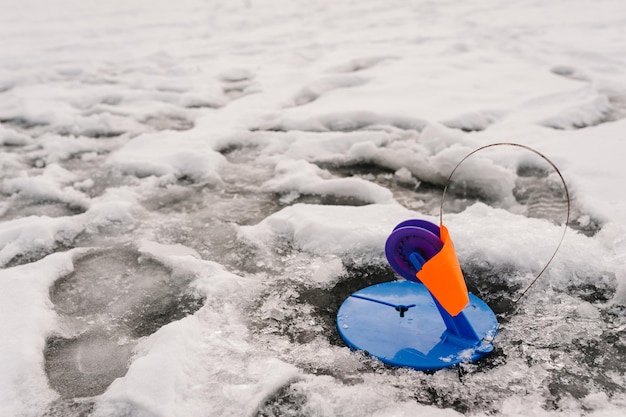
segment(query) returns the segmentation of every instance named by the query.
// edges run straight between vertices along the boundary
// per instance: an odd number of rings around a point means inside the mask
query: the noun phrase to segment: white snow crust
[[[0,407],[0,416],[188,417],[217,416],[623,416],[626,412],[626,151],[626,3],[621,0],[483,1],[363,0],[359,1],[249,0],[139,0],[102,2],[75,0],[4,0],[0,6]],[[456,171],[445,199],[443,221],[448,226],[469,287],[495,309],[501,324],[493,355],[480,363],[429,373],[388,367],[345,346],[334,329],[334,315],[344,297],[366,285],[395,279],[384,258],[384,243],[396,224],[412,217],[438,222],[442,189],[458,162],[479,146],[507,141],[533,147],[557,164],[571,195],[571,218],[561,247],[549,268],[519,305],[513,302],[550,258],[563,232],[566,206],[559,176],[539,156],[518,147],[493,147],[471,157]],[[84,348],[92,340],[106,340],[106,347]],[[83,369],[85,363],[99,363],[98,372]],[[82,382],[93,390],[79,395]]]

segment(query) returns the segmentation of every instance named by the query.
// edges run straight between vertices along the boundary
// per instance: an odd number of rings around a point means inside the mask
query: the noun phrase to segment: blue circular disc
[[[469,294],[469,304],[462,312],[470,323],[480,340],[473,345],[468,345],[456,339],[448,333],[443,319],[430,294],[423,284],[406,281],[396,281],[371,286],[358,291],[346,299],[339,309],[337,316],[337,327],[341,337],[351,349],[364,351],[390,365],[425,370],[434,370],[448,367],[464,362],[476,361],[494,349],[491,342],[497,331],[498,323],[495,315],[488,305],[473,294]]]

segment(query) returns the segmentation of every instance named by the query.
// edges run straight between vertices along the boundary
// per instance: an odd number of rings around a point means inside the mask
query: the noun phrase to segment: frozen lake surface
[[[626,3],[620,0],[539,2],[363,0],[359,1],[215,0],[148,1],[2,0],[0,19],[0,268],[0,416],[94,417],[305,416],[624,416],[626,405],[626,173]],[[337,308],[354,290],[397,278],[384,259],[384,242],[396,223],[413,217],[437,222],[442,189],[453,167],[472,150],[493,142],[515,142],[536,148],[558,164],[572,194],[571,220],[562,247],[547,272],[518,305],[514,301],[550,257],[562,233],[567,205],[559,178],[543,160],[520,148],[490,148],[468,159],[456,173],[446,200],[444,221],[451,233],[470,291],[485,300],[497,314],[501,325],[494,352],[479,362],[431,373],[392,368],[346,347],[334,327]]]

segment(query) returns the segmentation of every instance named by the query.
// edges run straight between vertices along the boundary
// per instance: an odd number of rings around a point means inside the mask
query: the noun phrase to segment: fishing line
[[[531,288],[539,279],[547,269],[555,257],[560,248],[565,236],[570,219],[571,201],[569,191],[563,176],[557,166],[547,157],[538,151],[528,146],[516,143],[503,142],[486,145],[478,148],[471,152],[459,161],[448,177],[442,195],[440,207],[440,224],[443,225],[443,209],[445,197],[453,176],[462,163],[467,159],[476,153],[485,149],[498,146],[510,146],[525,149],[537,155],[547,162],[556,172],[560,178],[565,191],[567,202],[567,216],[560,239],[554,251],[545,265],[518,297],[514,302],[516,304],[524,297]]]

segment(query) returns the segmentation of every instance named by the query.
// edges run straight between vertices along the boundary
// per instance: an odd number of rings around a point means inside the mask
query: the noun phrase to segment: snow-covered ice
[[[139,0],[102,2],[75,0],[2,0],[0,18],[0,268],[0,416],[188,417],[211,416],[623,416],[626,409],[626,175],[622,161],[626,152],[626,5],[622,0],[483,1],[365,0],[358,1],[250,0]],[[494,308],[501,324],[493,353],[480,362],[431,373],[388,367],[345,346],[334,328],[337,309],[349,294],[368,285],[396,279],[384,258],[384,241],[397,222],[416,217],[437,222],[443,185],[458,162],[472,150],[494,142],[513,142],[533,147],[559,165],[572,197],[570,227],[552,265],[519,305],[513,302],[547,261],[562,235],[566,206],[560,178],[541,158],[520,148],[493,147],[472,156],[456,171],[444,205],[445,215],[469,288]]]

